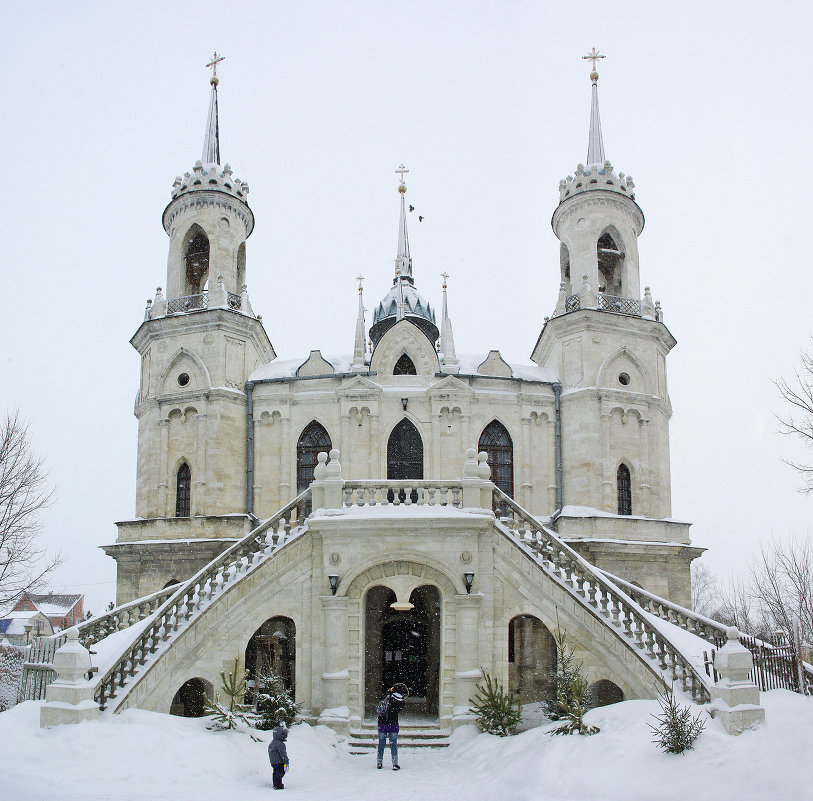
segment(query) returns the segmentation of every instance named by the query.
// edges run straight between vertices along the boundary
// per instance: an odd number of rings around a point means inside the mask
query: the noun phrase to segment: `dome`
[[[373,324],[370,330],[370,337],[375,346],[385,332],[398,321],[398,308],[401,296],[403,296],[404,310],[404,318],[411,322],[423,331],[433,345],[439,337],[439,331],[436,325],[434,309],[418,292],[409,278],[397,277],[392,288],[373,311]]]

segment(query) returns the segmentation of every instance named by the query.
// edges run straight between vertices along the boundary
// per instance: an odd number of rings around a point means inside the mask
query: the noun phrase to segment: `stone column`
[[[522,431],[523,449],[521,463],[520,467],[521,471],[521,479],[520,496],[522,505],[527,509],[533,510],[533,506],[531,496],[532,483],[531,472],[531,417],[522,417],[521,422]]]
[[[290,456],[292,445],[290,441],[290,419],[288,415],[291,411],[288,408],[286,416],[281,418],[280,468],[280,481],[279,485],[280,503],[284,505],[294,498],[296,493],[291,491],[291,479]]]
[[[205,515],[209,506],[206,494],[207,480],[207,456],[208,442],[207,426],[208,414],[199,412],[196,417],[197,435],[197,463],[194,468],[198,478],[192,482],[195,489],[191,494],[191,515]]]
[[[162,475],[159,475],[159,479],[157,487],[158,491],[158,503],[157,516],[169,516],[169,511],[167,507],[168,502],[169,460],[169,430],[170,422],[169,418],[159,418],[158,423],[160,431],[160,452],[163,456],[163,463],[159,469]]]
[[[64,723],[78,723],[82,721],[98,718],[100,710],[94,699],[95,684],[84,678],[91,666],[90,653],[78,640],[78,629],[71,628],[66,631],[67,642],[56,651],[53,662],[53,668],[57,673],[57,679],[46,687],[46,702],[40,709],[40,727],[46,727]]]
[[[548,419],[547,432],[547,437],[550,445],[549,450],[550,455],[549,466],[550,464],[549,473],[551,480],[548,486],[548,508],[551,515],[557,507],[558,500],[557,495],[558,488],[557,483],[556,454],[556,423],[555,419]]]
[[[320,596],[323,608],[325,641],[324,645],[324,660],[325,672],[321,674],[322,684],[322,709],[318,722],[339,731],[347,731],[349,725],[350,711],[348,707],[348,696],[349,676],[347,652],[347,596]]]
[[[641,463],[640,479],[641,503],[641,511],[637,513],[634,509],[633,514],[641,514],[649,516],[653,516],[653,511],[651,508],[650,489],[651,485],[649,455],[649,420],[644,419],[640,419]]]
[[[451,724],[452,728],[472,722],[474,718],[469,709],[469,700],[475,693],[475,688],[482,675],[479,643],[480,611],[483,595],[473,594],[456,596],[457,618],[457,629],[456,633],[457,653],[455,680],[455,703]]]
[[[602,412],[601,417],[601,452],[602,474],[602,500],[605,511],[617,511],[613,504],[613,484],[612,467],[610,447],[610,415],[606,413]]]
[[[759,706],[760,698],[759,689],[750,679],[748,675],[753,666],[753,657],[750,651],[739,642],[739,631],[732,626],[726,630],[727,642],[715,655],[714,665],[721,678],[711,689],[710,693],[712,702],[708,708],[713,717],[719,718],[728,734],[737,735],[748,729],[765,722],[765,709]]]

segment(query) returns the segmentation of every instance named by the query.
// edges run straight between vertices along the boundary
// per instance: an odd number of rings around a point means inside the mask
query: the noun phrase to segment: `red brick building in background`
[[[83,608],[84,596],[80,594],[58,594],[51,592],[44,594],[38,594],[25,592],[11,611],[16,612],[39,611],[49,619],[54,631],[67,629],[83,620]]]

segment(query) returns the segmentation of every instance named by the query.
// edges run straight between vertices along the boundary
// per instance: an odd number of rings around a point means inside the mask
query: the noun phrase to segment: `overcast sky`
[[[54,586],[83,593],[95,613],[114,597],[115,564],[97,548],[116,539],[114,522],[134,515],[137,426],[133,413],[140,359],[129,343],[157,286],[166,286],[167,238],[160,223],[173,180],[200,159],[209,93],[207,62],[215,49],[227,57],[218,70],[222,156],[250,186],[256,229],[248,243],[248,288],[280,359],[306,356],[311,348],[352,351],[357,298],[355,276],[363,272],[368,310],[391,286],[398,211],[396,166],[407,164],[408,199],[425,220],[409,219],[416,286],[439,307],[441,272],[449,272],[449,301],[458,352],[500,351],[509,360],[527,362],[543,322],[556,305],[559,276],[558,245],[548,223],[558,201],[558,182],[586,158],[590,98],[589,65],[580,58],[594,46],[604,53],[599,89],[606,156],[636,182],[636,197],[648,221],[639,242],[641,280],[663,304],[665,322],[679,342],[668,360],[674,517],[694,522],[692,534],[714,573],[741,572],[761,541],[792,532],[807,534],[812,500],[797,494],[797,478],[779,458],[805,452],[777,433],[773,412],[782,408],[770,379],[790,375],[811,334],[811,134],[810,49],[811,3],[701,2],[661,3],[461,2],[142,2],[4,3],[0,145],[8,183],[2,197],[2,281],[0,413],[18,407],[30,421],[33,446],[46,459],[58,498],[45,517],[45,541],[69,556]]]

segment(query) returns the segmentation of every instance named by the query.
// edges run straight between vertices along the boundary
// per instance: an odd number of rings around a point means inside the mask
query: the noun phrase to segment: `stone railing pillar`
[[[90,653],[78,640],[79,632],[74,626],[65,632],[67,640],[55,653],[53,661],[53,668],[57,673],[57,679],[46,687],[46,702],[40,709],[40,727],[46,727],[64,723],[78,723],[83,720],[96,719],[100,713],[99,706],[94,700],[95,684],[83,678],[91,668]]]
[[[720,675],[720,680],[710,689],[711,700],[710,711],[713,717],[718,717],[729,734],[736,735],[765,721],[765,709],[759,706],[760,700],[759,688],[752,682],[748,675],[753,666],[753,657],[750,651],[738,641],[739,631],[732,627],[726,630],[727,643],[715,653],[714,667]]]
[[[214,288],[209,293],[208,304],[209,308],[223,308],[227,307],[227,293],[222,275],[218,275],[217,281]]]
[[[461,595],[456,598],[457,629],[456,633],[457,653],[457,669],[454,677],[455,685],[455,702],[451,724],[453,728],[474,721],[469,706],[469,700],[475,693],[475,688],[482,675],[479,650],[480,611],[483,595],[474,593],[469,595]]]
[[[340,460],[340,451],[333,448],[330,452],[330,462],[326,464],[328,456],[325,452],[320,452],[317,456],[318,463],[314,470],[314,480],[311,484],[312,506],[314,510],[322,508],[329,509],[343,509],[344,482]]]
[[[463,466],[462,489],[462,502],[464,508],[492,510],[492,497],[493,483],[489,480],[490,474],[490,469],[487,462],[487,455],[484,451],[478,455],[474,448],[468,448],[466,452],[466,459]]]
[[[320,596],[323,608],[325,632],[325,672],[321,674],[322,684],[322,710],[318,722],[340,731],[346,731],[349,725],[350,712],[348,706],[349,671],[347,665],[347,596]]]

